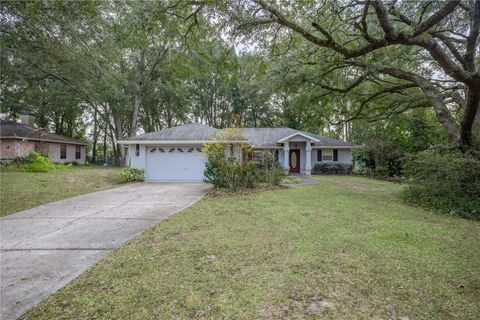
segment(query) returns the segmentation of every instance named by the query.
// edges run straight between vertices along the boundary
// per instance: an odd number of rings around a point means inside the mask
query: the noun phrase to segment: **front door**
[[[289,153],[289,158],[290,172],[293,173],[300,173],[300,150],[298,149],[291,149]]]

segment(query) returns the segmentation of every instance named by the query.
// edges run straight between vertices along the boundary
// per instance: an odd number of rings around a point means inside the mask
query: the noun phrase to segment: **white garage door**
[[[202,181],[204,177],[205,160],[205,156],[200,147],[192,146],[172,146],[164,147],[146,146],[146,181]]]

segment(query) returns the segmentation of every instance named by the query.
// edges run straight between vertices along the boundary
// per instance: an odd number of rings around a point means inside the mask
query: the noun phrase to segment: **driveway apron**
[[[200,199],[209,188],[205,183],[143,183],[130,185],[71,198],[23,211],[0,219],[0,278],[1,290],[0,294],[1,306],[0,318],[4,320],[15,319],[65,285],[112,251],[159,221],[191,205]]]

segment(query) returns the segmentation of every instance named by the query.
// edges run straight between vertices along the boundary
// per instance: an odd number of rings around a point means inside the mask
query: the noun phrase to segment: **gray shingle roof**
[[[40,141],[45,141],[72,144],[86,145],[87,143],[82,141],[52,133],[48,132],[43,129],[39,128],[34,128],[25,124],[14,122],[16,121],[4,120],[0,120],[0,138],[3,139],[7,138],[14,139],[22,139]]]
[[[320,142],[315,145],[334,146],[350,147],[355,147],[356,145],[351,143],[335,139],[314,134],[304,131],[294,129],[290,128],[242,128],[246,138],[250,140],[253,145],[276,145],[278,141],[284,138],[292,135],[301,133],[316,139]]]
[[[241,128],[244,134],[244,138],[248,140],[255,146],[267,145],[272,146],[276,145],[280,139],[299,133],[310,136],[320,141],[315,145],[346,147],[355,147],[356,145],[351,143],[314,134],[307,132],[289,128]],[[197,123],[194,123],[185,125],[132,137],[126,141],[202,141],[209,140],[215,135],[223,131],[218,129]]]
[[[140,135],[129,138],[127,141],[175,141],[175,140],[182,141],[199,141],[210,140],[213,136],[221,131],[221,130],[211,127],[197,123],[192,123],[184,125],[153,132]]]

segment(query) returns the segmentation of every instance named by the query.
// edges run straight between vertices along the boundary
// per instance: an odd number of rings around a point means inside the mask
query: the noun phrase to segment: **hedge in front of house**
[[[352,165],[350,164],[341,163],[323,162],[316,162],[313,169],[312,174],[320,175],[323,174],[330,174],[347,175],[352,173]]]
[[[144,169],[132,168],[123,168],[120,172],[120,176],[122,180],[122,181],[126,182],[137,181],[144,181],[145,178]]]

